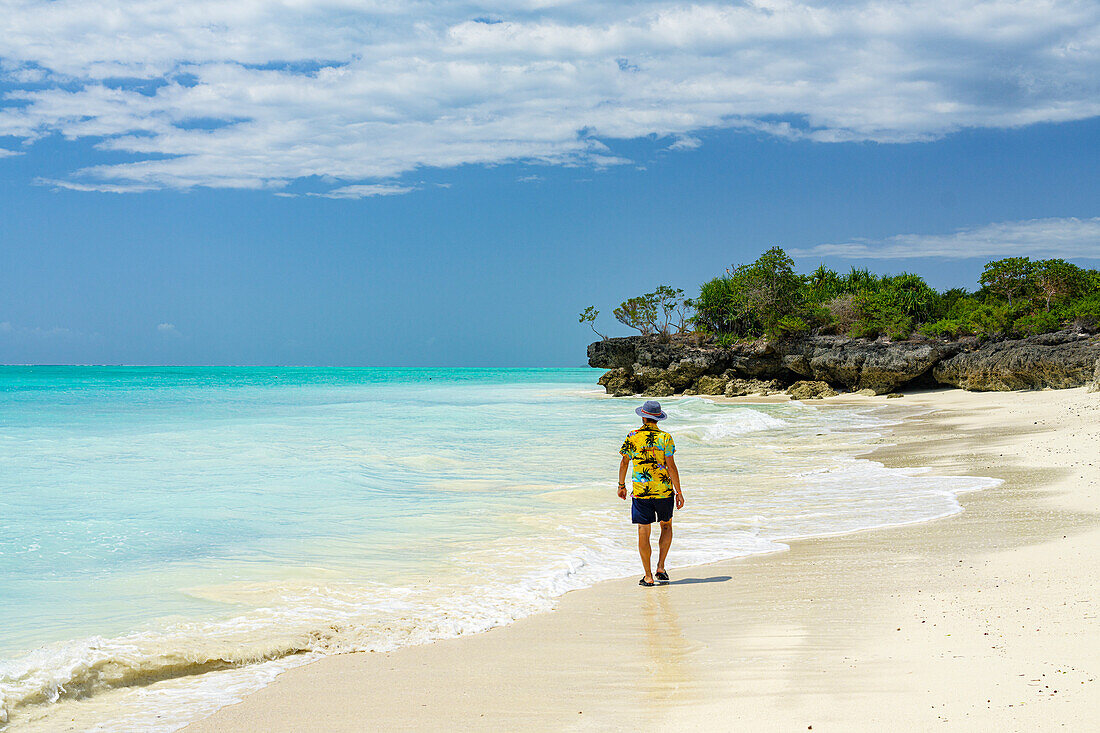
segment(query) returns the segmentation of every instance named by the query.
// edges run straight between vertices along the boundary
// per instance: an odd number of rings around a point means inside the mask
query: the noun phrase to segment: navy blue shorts
[[[631,517],[634,524],[651,524],[655,521],[667,522],[672,519],[674,508],[674,498],[670,496],[665,498],[642,498],[632,497]]]

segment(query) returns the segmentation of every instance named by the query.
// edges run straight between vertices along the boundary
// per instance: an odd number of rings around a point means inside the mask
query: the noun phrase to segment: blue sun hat
[[[643,406],[636,408],[635,412],[643,418],[647,418],[659,421],[667,418],[667,414],[663,411],[659,401],[650,400],[645,402]]]

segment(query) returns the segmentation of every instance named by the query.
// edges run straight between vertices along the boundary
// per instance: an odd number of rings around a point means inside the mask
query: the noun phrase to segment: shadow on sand
[[[731,580],[732,576],[725,575],[723,576],[714,576],[706,578],[688,578],[678,579],[661,585],[679,585],[688,584],[711,583],[723,582]]]

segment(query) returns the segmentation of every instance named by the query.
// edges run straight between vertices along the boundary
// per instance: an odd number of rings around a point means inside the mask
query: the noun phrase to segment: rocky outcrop
[[[781,382],[779,388],[800,380],[822,381],[849,389],[872,389],[878,394],[887,393],[926,374],[937,361],[959,352],[965,345],[961,342],[939,342],[891,343],[832,336],[814,336],[771,343],[763,341],[736,344],[729,347],[699,346],[679,341],[640,337],[613,338],[591,344],[588,353],[590,366],[625,370],[633,375],[635,392],[650,394],[657,383],[666,382],[677,392],[693,394],[724,394],[724,384],[735,379]]]
[[[898,388],[947,384],[973,390],[1002,390],[1081,386],[1091,379],[1100,391],[1100,336],[1074,331],[1063,331],[1019,340],[995,342],[979,347],[977,340],[888,342],[833,336],[808,336],[771,343],[762,340],[721,347],[686,340],[637,337],[607,339],[588,346],[589,365],[610,370],[599,380],[608,393],[616,396],[690,394],[735,396],[776,392],[798,382],[824,382],[827,388],[878,394],[894,393]]]
[[[821,398],[836,396],[838,393],[830,387],[828,383],[823,381],[808,381],[804,380],[793,383],[786,391],[794,400],[823,399]]]
[[[598,383],[605,388],[606,393],[616,397],[627,396],[633,395],[637,392],[635,379],[630,369],[623,368],[617,368],[608,371],[599,378]]]
[[[951,342],[933,341],[896,343],[832,336],[815,336],[783,343],[778,346],[785,368],[805,378],[842,386],[851,390],[872,389],[878,394],[888,393],[925,375],[936,363],[961,351],[965,342]]]
[[[683,389],[703,374],[718,375],[731,371],[737,378],[784,379],[792,376],[782,363],[782,357],[773,344],[762,341],[735,344],[729,347],[699,346],[687,341],[673,339],[663,340],[653,337],[634,336],[608,339],[590,344],[588,348],[588,358],[590,366],[608,369],[621,368],[632,369],[642,379],[654,383],[661,378],[657,373],[671,373],[670,383]]]
[[[724,395],[728,381],[728,377],[705,375],[698,378],[691,389],[695,394],[708,395]]]
[[[770,380],[748,379],[731,378],[726,385],[724,396],[729,397],[734,397],[758,394],[766,396],[783,390],[783,384],[777,380]]]
[[[1061,331],[1018,340],[989,343],[973,351],[958,354],[936,365],[933,374],[937,382],[973,391],[997,391],[1078,387],[1087,383],[1094,374],[1100,354],[1100,337],[1073,331]]]
[[[1088,392],[1100,392],[1100,356],[1098,358],[1094,368],[1092,381],[1088,386]]]

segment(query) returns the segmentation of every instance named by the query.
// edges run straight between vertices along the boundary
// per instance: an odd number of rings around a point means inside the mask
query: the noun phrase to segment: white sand
[[[641,589],[634,579],[609,582],[564,596],[556,610],[484,634],[381,654],[335,656],[285,673],[271,686],[189,727],[186,731],[541,730],[670,730],[825,731],[877,730],[1082,731],[1100,728],[1100,622],[1097,599],[1100,545],[1100,395],[1074,390],[1022,393],[968,393],[955,390],[908,396],[898,402],[937,410],[901,428],[873,458],[895,465],[927,465],[941,472],[1005,478],[1002,487],[963,496],[964,513],[938,522],[794,543],[790,552],[673,571],[675,585]]]

